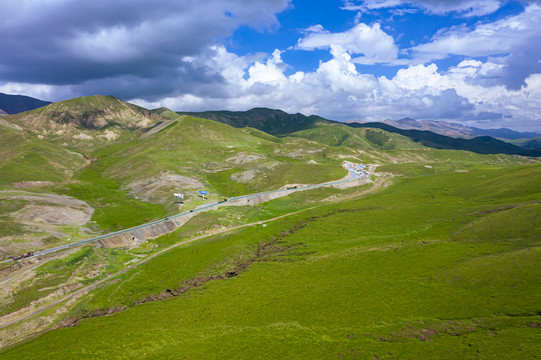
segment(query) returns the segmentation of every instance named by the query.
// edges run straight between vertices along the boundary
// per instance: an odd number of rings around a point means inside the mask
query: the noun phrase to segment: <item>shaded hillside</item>
[[[0,93],[0,115],[3,115],[1,110],[8,114],[15,114],[35,109],[51,104],[51,102],[45,101],[30,97],[21,95],[12,95]]]
[[[239,128],[248,127],[252,127],[274,135],[286,134],[311,128],[322,123],[331,123],[335,122],[315,115],[307,116],[299,113],[293,114],[289,114],[281,110],[276,110],[265,108],[255,108],[247,111],[216,111],[194,112],[176,112],[179,114],[184,114],[212,120],[224,123]]]
[[[378,128],[393,133],[397,133],[408,137],[414,141],[419,143],[425,146],[440,149],[466,150],[482,154],[513,154],[527,156],[541,156],[541,150],[537,149],[527,150],[512,144],[487,136],[477,137],[472,139],[454,138],[434,133],[429,131],[411,130],[407,130],[399,129],[383,123],[373,122],[371,123],[350,123],[348,126],[360,128]]]
[[[513,140],[515,139],[528,138],[539,137],[540,133],[530,132],[519,132],[509,129],[505,128],[493,129],[487,129],[471,128],[474,129],[474,135],[478,135],[489,136],[493,137]]]

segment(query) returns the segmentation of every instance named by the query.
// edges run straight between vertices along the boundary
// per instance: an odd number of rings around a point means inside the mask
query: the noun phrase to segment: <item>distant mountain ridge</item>
[[[246,111],[216,111],[194,112],[176,112],[182,114],[196,116],[224,123],[236,127],[252,127],[274,135],[295,135],[296,132],[316,128],[321,125],[338,124],[356,128],[363,127],[378,128],[393,133],[403,135],[422,145],[438,149],[466,150],[483,154],[515,154],[527,156],[541,156],[541,149],[526,149],[488,136],[474,137],[476,135],[464,136],[453,136],[443,135],[429,130],[407,129],[402,129],[396,126],[380,122],[365,123],[357,122],[343,123],[327,119],[314,115],[306,116],[302,114],[289,114],[283,111],[265,108],[256,108]],[[421,127],[424,125],[413,119],[405,118],[400,121],[398,126]],[[454,132],[458,132],[458,126]]]
[[[463,150],[470,151],[482,154],[513,154],[527,156],[532,156],[536,157],[541,156],[541,149],[525,149],[516,145],[488,136],[482,136],[471,138],[451,137],[439,134],[426,130],[417,130],[413,129],[407,130],[397,128],[381,122],[361,123],[354,122],[347,125],[355,127],[378,128],[393,133],[397,133],[408,137],[412,140],[425,146],[437,149],[444,149]]]
[[[177,112],[177,114],[194,116],[208,119],[224,123],[237,128],[248,127],[252,127],[273,135],[286,134],[310,128],[315,126],[319,123],[335,123],[335,121],[325,119],[319,116],[315,115],[306,116],[299,113],[293,114],[289,114],[281,110],[270,109],[266,108],[255,108],[245,111],[215,111],[193,112]]]
[[[466,126],[461,124],[443,121],[417,120],[409,118],[404,118],[397,120],[388,119],[383,121],[384,123],[403,130],[427,130],[442,135],[456,137],[469,138],[479,136],[487,136],[512,140],[539,137],[541,134],[533,132],[518,132],[507,128],[491,129],[484,129]],[[351,120],[346,123],[364,123],[363,121]]]
[[[0,93],[0,115],[15,114],[35,109],[51,104],[51,102],[41,100],[27,96],[19,95],[12,95]]]

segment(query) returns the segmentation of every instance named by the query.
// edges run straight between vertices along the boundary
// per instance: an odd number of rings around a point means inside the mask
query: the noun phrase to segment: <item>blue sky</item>
[[[541,34],[538,30],[541,19],[541,1],[477,0],[338,0],[317,2],[305,0],[206,0],[160,1],[129,0],[80,2],[75,0],[4,0],[0,5],[0,50],[0,92],[27,95],[53,101],[93,94],[113,95],[149,108],[166,106],[174,110],[245,110],[260,106],[323,116],[330,119],[377,121],[407,117],[423,120],[441,120],[488,128],[507,127],[519,130],[541,131]]]

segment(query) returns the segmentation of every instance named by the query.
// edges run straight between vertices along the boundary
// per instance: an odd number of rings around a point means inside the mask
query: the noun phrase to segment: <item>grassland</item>
[[[471,170],[467,173],[425,174],[396,180],[394,185],[374,196],[316,208],[266,224],[235,231],[178,247],[121,276],[121,281],[100,288],[72,310],[72,316],[83,316],[119,305],[129,307],[111,316],[85,319],[76,326],[52,331],[1,353],[1,358],[78,358],[306,358],[417,359],[421,358],[472,359],[476,358],[497,359],[536,358],[541,351],[541,273],[538,265],[541,261],[541,193],[541,165],[530,165],[505,169]],[[182,231],[168,235],[171,242],[182,240]]]
[[[110,97],[83,98],[9,119],[27,129],[22,131],[2,126],[0,156],[0,189],[15,194],[19,182],[49,181],[49,185],[26,188],[25,194],[52,192],[83,200],[95,210],[90,225],[98,233],[138,225],[179,211],[170,194],[181,190],[186,196],[187,208],[198,206],[197,189],[209,189],[213,200],[278,188],[286,184],[317,183],[339,178],[347,174],[340,164],[345,160],[381,165],[377,171],[396,175],[393,185],[370,197],[359,198],[369,185],[343,190],[325,188],[301,192],[253,206],[223,208],[194,217],[180,229],[128,251],[87,246],[38,267],[0,299],[0,316],[106,277],[159,250],[209,232],[221,233],[180,246],[139,265],[96,289],[70,306],[67,317],[80,324],[47,333],[1,352],[0,358],[311,358],[533,358],[541,351],[540,318],[541,167],[528,158],[504,155],[481,155],[470,152],[427,148],[402,135],[369,128],[354,128],[312,119],[310,126],[294,133],[274,136],[253,128],[237,128],[160,109],[152,113]],[[29,232],[42,237],[51,236],[21,223],[13,214],[30,204],[24,200],[6,197],[0,204],[0,230],[5,237]],[[83,226],[67,225],[54,230],[79,235]],[[166,120],[172,123],[156,134],[145,131]],[[59,238],[42,238],[43,245],[59,243]],[[106,318],[93,316],[125,309]],[[291,213],[296,213],[264,224],[260,223]],[[228,228],[255,225],[224,232]],[[44,313],[52,317],[56,307]]]

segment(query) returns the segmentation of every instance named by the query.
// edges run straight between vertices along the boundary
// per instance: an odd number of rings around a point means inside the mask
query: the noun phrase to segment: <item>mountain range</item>
[[[430,131],[442,135],[454,137],[470,138],[477,136],[488,136],[496,138],[511,140],[539,137],[541,134],[533,132],[518,132],[507,128],[491,129],[484,129],[466,126],[461,124],[443,121],[419,120],[408,118],[403,118],[398,120],[392,120],[388,119],[383,121],[384,124],[390,125],[396,128],[406,130],[415,130]],[[346,123],[365,123],[365,122],[358,120],[351,120]]]
[[[289,135],[305,137],[306,134],[300,132],[326,125],[346,125],[341,128],[343,132],[340,138],[343,143],[350,135],[344,129],[348,127],[357,128],[376,128],[384,130],[388,133],[396,133],[407,137],[415,142],[431,148],[441,149],[465,150],[485,154],[515,154],[527,156],[541,156],[541,149],[528,149],[488,136],[480,136],[454,137],[460,128],[449,125],[447,131],[443,131],[447,123],[437,132],[426,130],[402,129],[408,126],[426,127],[426,124],[412,119],[403,119],[398,122],[400,127],[385,123],[377,122],[366,123],[354,122],[343,123],[323,118],[315,115],[307,116],[299,113],[291,114],[278,110],[263,108],[255,108],[244,112],[220,111],[190,112],[178,112],[178,114],[187,114],[220,122],[239,128],[248,127],[253,127],[274,135]],[[520,133],[508,130],[521,138],[525,133]],[[438,132],[445,132],[452,135],[443,135]],[[463,127],[462,134],[469,128]],[[338,142],[331,145],[341,145]],[[449,131],[452,127],[455,131]]]

